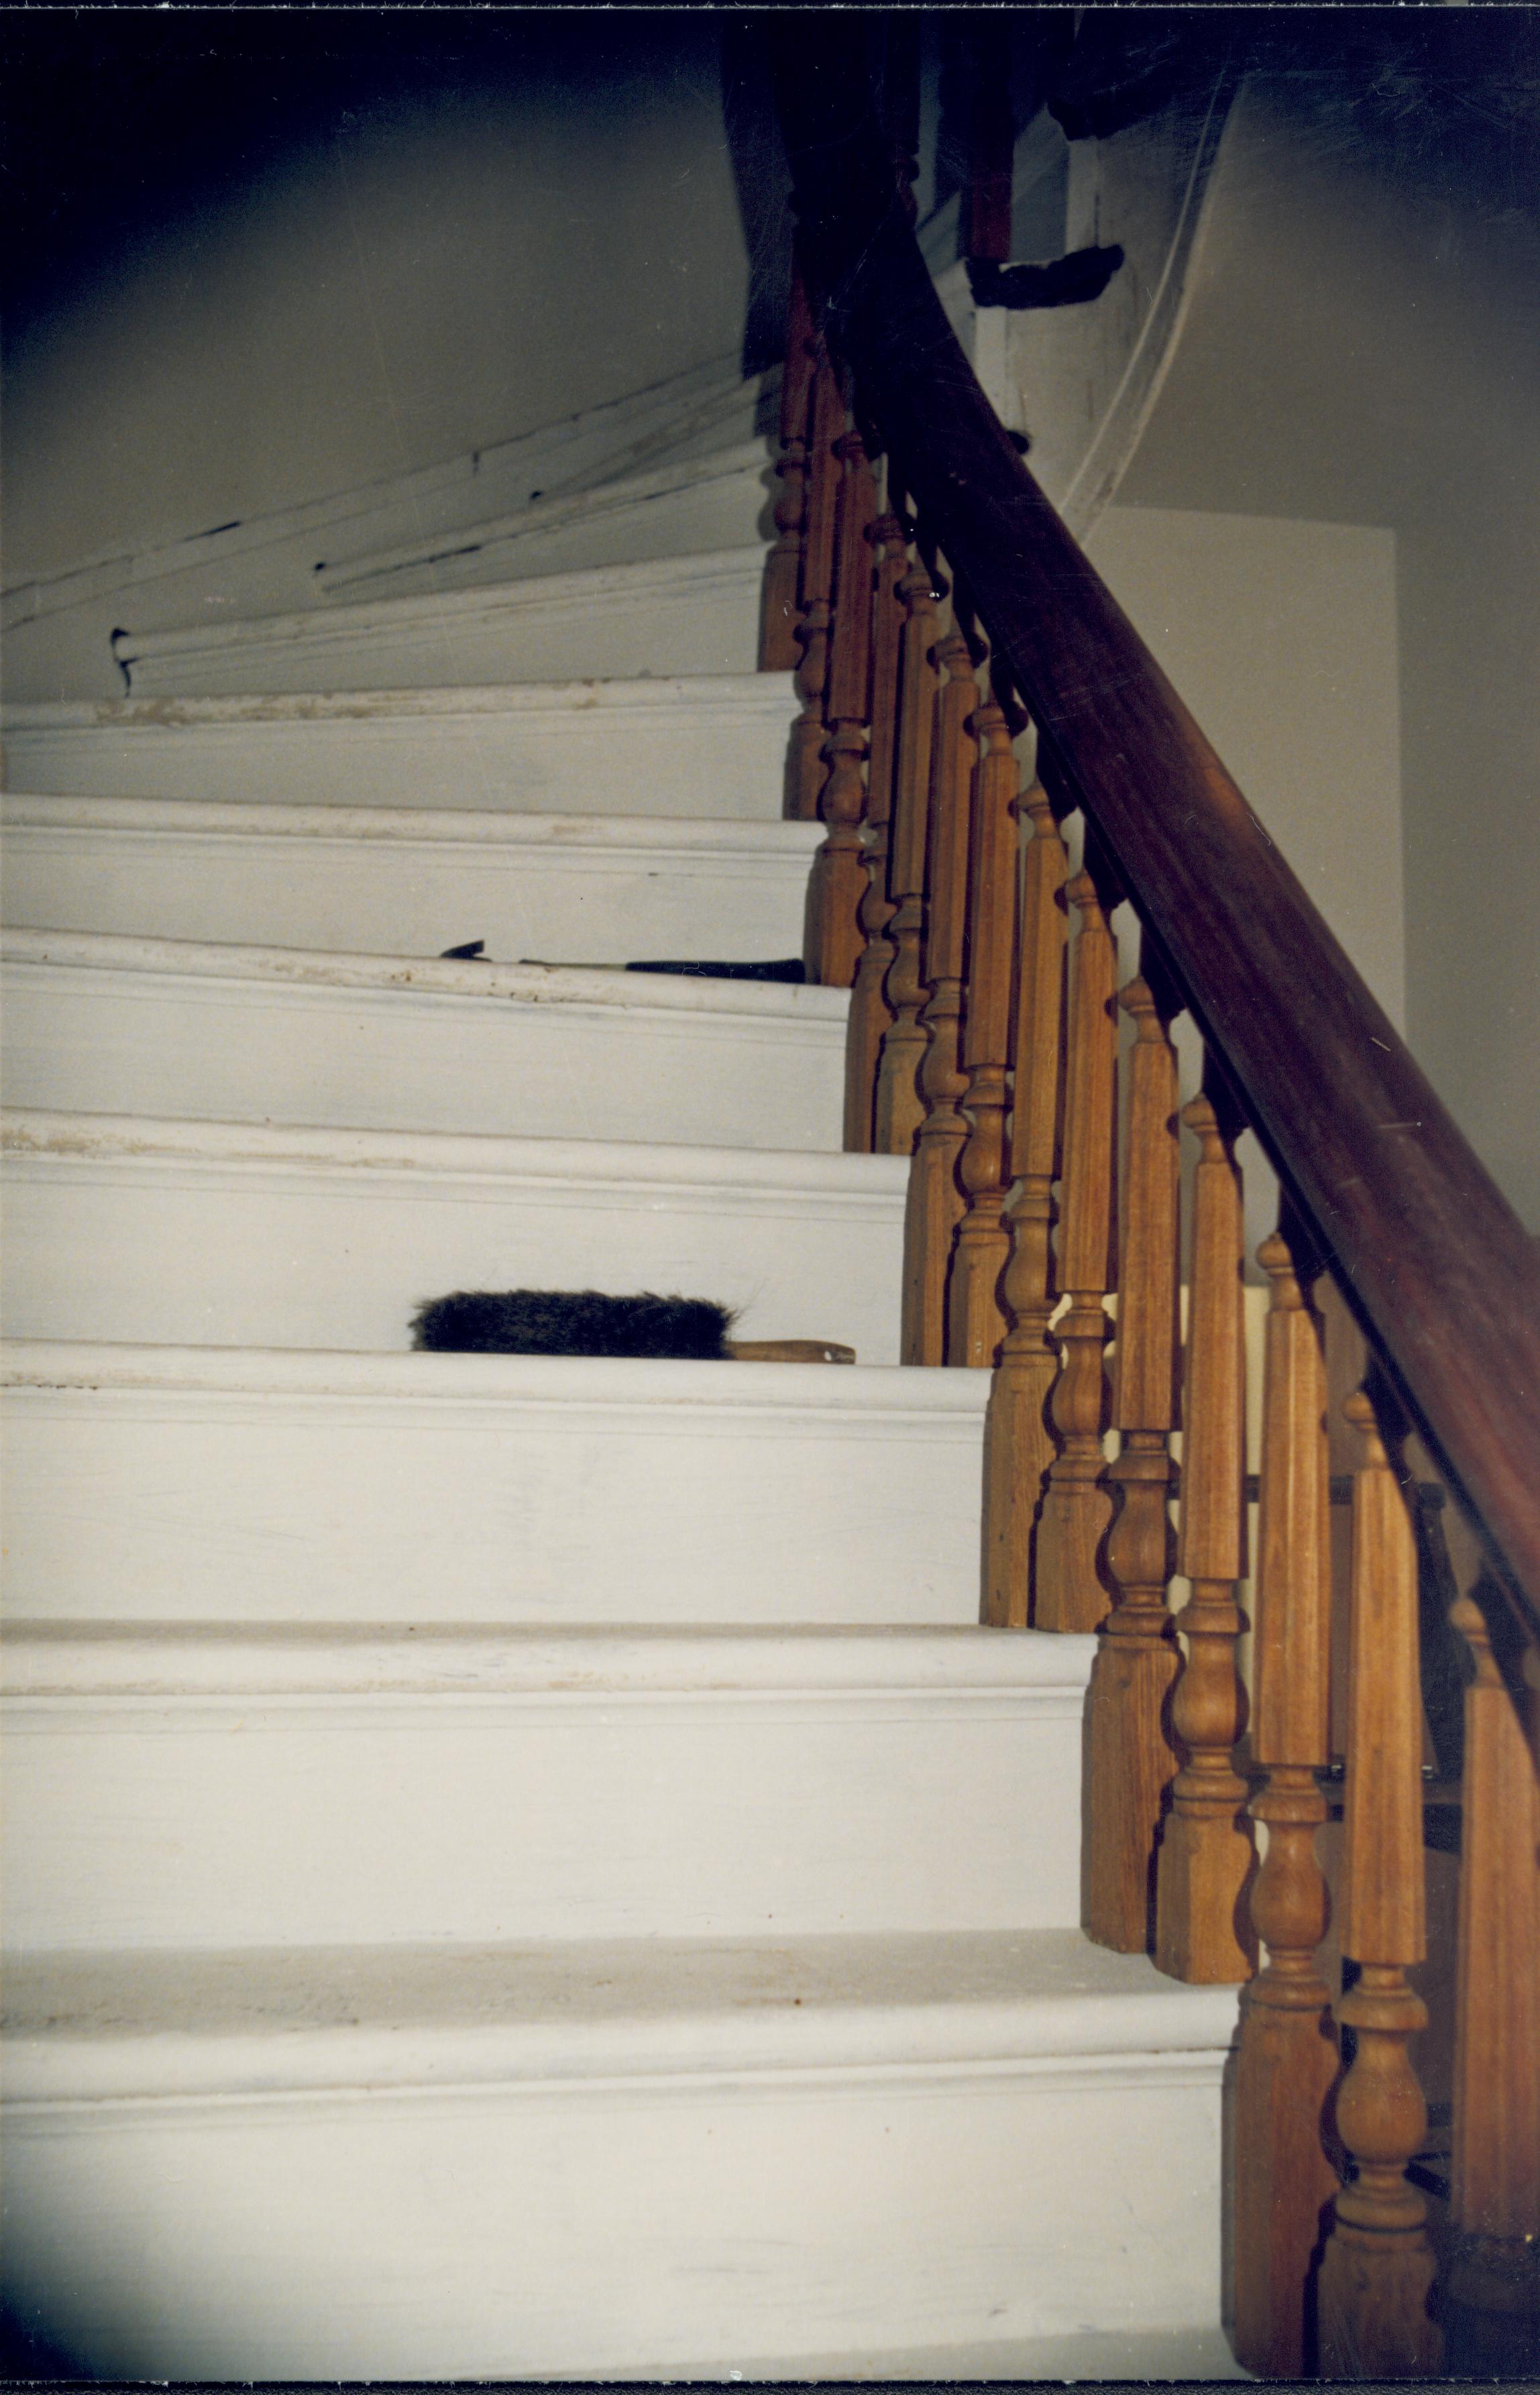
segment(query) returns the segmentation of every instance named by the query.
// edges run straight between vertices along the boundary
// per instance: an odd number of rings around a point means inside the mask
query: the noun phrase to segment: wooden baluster
[[[797,820],[815,820],[824,782],[825,708],[832,608],[836,508],[843,475],[833,447],[845,427],[845,406],[828,353],[819,343],[816,350],[809,410],[809,430],[804,490],[801,607],[796,634],[799,652],[795,686],[803,709],[792,728],[787,760],[786,814]]]
[[[1069,882],[1064,895],[1081,916],[1069,976],[1069,1019],[1058,1278],[1070,1307],[1056,1328],[1062,1357],[1049,1404],[1058,1447],[1043,1493],[1034,1553],[1035,1624],[1041,1629],[1082,1633],[1095,1630],[1109,1608],[1098,1555],[1112,1513],[1101,1442],[1108,1410],[1103,1356],[1110,1329],[1103,1300],[1112,1281],[1118,1040],[1115,1008],[1116,952],[1098,884],[1107,875],[1093,865],[1088,842],[1088,867]]]
[[[1259,1976],[1242,1991],[1229,2140],[1234,2344],[1238,2360],[1262,2376],[1299,2378],[1315,2369],[1312,2272],[1324,2216],[1339,2183],[1323,2144],[1327,2103],[1339,2067],[1330,1993],[1314,1958],[1327,1929],[1329,1899],[1314,1841],[1328,1811],[1315,1774],[1327,1763],[1332,1591],[1325,1364],[1321,1326],[1307,1295],[1317,1268],[1302,1232],[1292,1224],[1263,1243],[1257,1256],[1272,1285],[1265,1348],[1258,1548],[1254,1592],[1252,1753],[1268,1776],[1249,1812],[1267,1826],[1267,1850],[1251,1893],[1251,1917],[1268,1956]]]
[[[1360,1391],[1345,1408],[1368,1449],[1354,1482],[1344,1837],[1339,1902],[1342,1952],[1359,1970],[1336,2006],[1337,2022],[1352,2032],[1357,2051],[1336,2097],[1336,2128],[1357,2174],[1338,2196],[1319,2276],[1320,2371],[1323,2376],[1352,2379],[1433,2375],[1440,2370],[1442,2342],[1427,2307],[1435,2267],[1426,2230],[1426,2203],[1404,2171],[1427,2134],[1427,2108],[1407,2052],[1408,2040],[1427,2024],[1427,2010],[1404,1976],[1426,1953],[1416,1560],[1413,1528],[1368,1395]]]
[[[970,1126],[957,1174],[967,1202],[952,1251],[946,1299],[948,1361],[953,1366],[991,1369],[1006,1328],[1000,1286],[1010,1246],[1002,1216],[1010,1184],[1006,1167],[1007,1071],[1018,879],[1016,802],[1020,785],[1009,722],[998,700],[991,696],[976,712],[974,728],[981,747],[973,792],[972,865],[967,942],[967,986],[962,1057],[970,1078],[961,1105]]]
[[[1241,1899],[1255,1854],[1241,1811],[1248,1792],[1233,1767],[1233,1750],[1244,1722],[1244,1698],[1237,1668],[1236,1646],[1243,1625],[1234,1589],[1245,1569],[1241,1180],[1232,1154],[1234,1128],[1219,1120],[1216,1086],[1185,1108],[1183,1119],[1201,1139],[1201,1157],[1194,1172],[1188,1332],[1183,1407],[1179,1568],[1193,1592],[1176,1621],[1187,1651],[1172,1697],[1171,1721],[1184,1759],[1175,1780],[1158,1862],[1155,1960],[1160,1968],[1183,1980],[1215,1983],[1243,1981],[1254,1967],[1254,1939]]]
[[[968,1083],[960,1063],[971,799],[976,751],[974,719],[979,704],[972,654],[962,635],[954,629],[937,647],[936,662],[949,677],[936,695],[929,832],[925,975],[931,993],[920,1021],[928,1039],[918,1077],[927,1110],[912,1155],[906,1206],[901,1359],[906,1363],[938,1367],[947,1360],[945,1302],[950,1252],[963,1201],[956,1167],[969,1129],[958,1107]]]
[[[888,856],[898,743],[899,675],[905,615],[899,589],[908,574],[908,525],[891,509],[878,518],[871,528],[873,541],[881,546],[873,609],[870,748],[868,772],[866,881],[857,918],[864,943],[853,986],[845,1052],[844,1148],[855,1153],[872,1151],[878,1062],[883,1037],[894,1019],[885,993],[886,977],[896,950],[888,930],[895,910],[888,894]]]
[[[1540,1777],[1516,1701],[1540,1684],[1540,1651],[1524,1640],[1498,1591],[1484,1578],[1474,1595],[1457,1598],[1450,1616],[1468,1643],[1476,1670],[1465,1694],[1465,1754],[1457,1965],[1452,2199],[1453,2248],[1444,2286],[1452,2373],[1480,2376],[1529,2375],[1540,2361]],[[1494,1653],[1494,1636],[1504,1650],[1509,1686]]]
[[[1016,1184],[1004,1211],[1011,1249],[1002,1285],[1008,1321],[986,1416],[982,1619],[994,1626],[1026,1627],[1032,1616],[1032,1548],[1043,1485],[1055,1451],[1047,1422],[1048,1400],[1058,1365],[1048,1326],[1055,1303],[1051,1240],[1063,1109],[1067,916],[1062,898],[1068,862],[1051,805],[1041,783],[1034,781],[1018,802],[1033,827],[1024,863],[1016,1005],[1011,1163]]]
[[[1090,1938],[1120,1952],[1148,1952],[1154,1926],[1155,1859],[1165,1792],[1177,1762],[1162,1726],[1165,1704],[1180,1661],[1165,1594],[1174,1565],[1169,1436],[1175,1421],[1179,1287],[1179,1146],[1176,1055],[1166,1026],[1174,1007],[1155,975],[1130,981],[1120,1000],[1137,1028],[1131,1054],[1112,1420],[1121,1436],[1121,1453],[1107,1475],[1121,1498],[1109,1535],[1107,1557],[1115,1602],[1101,1632],[1087,1700],[1082,1863],[1082,1925]]]
[[[888,876],[888,896],[894,909],[887,929],[895,951],[884,991],[893,1020],[883,1039],[875,1109],[875,1146],[879,1153],[910,1155],[925,1111],[917,1078],[926,1042],[919,1018],[929,994],[923,976],[925,884],[936,678],[934,654],[940,636],[939,605],[948,587],[919,559],[901,579],[897,589],[907,610],[900,656],[900,717]]]
[[[797,626],[800,608],[810,404],[816,355],[814,329],[800,266],[793,260],[779,415],[779,452],[776,470],[778,486],[775,508],[777,538],[767,556],[762,599],[760,670],[768,672],[796,671],[799,659]]]
[[[864,768],[869,739],[874,560],[871,532],[877,510],[876,487],[861,434],[851,430],[833,444],[843,469],[839,512],[836,593],[825,708],[830,769],[820,795],[819,811],[829,832],[815,858],[807,891],[804,959],[811,978],[826,986],[851,987],[863,946],[857,914],[867,880],[862,824],[867,794]]]

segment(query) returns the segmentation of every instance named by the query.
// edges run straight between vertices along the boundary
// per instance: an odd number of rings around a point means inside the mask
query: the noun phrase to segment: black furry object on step
[[[644,1292],[633,1296],[613,1296],[595,1291],[515,1290],[500,1292],[459,1292],[422,1303],[413,1318],[414,1345],[422,1350],[582,1356],[729,1360],[727,1335],[733,1321],[731,1310],[714,1302]]]

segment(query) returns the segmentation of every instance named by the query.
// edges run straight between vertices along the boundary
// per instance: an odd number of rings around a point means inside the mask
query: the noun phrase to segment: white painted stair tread
[[[1138,2326],[962,2343],[765,2356],[712,2354],[693,2364],[694,2375],[702,2379],[737,2378],[750,2385],[763,2379],[858,2383],[998,2381],[1048,2385],[1179,2382],[1188,2385],[1252,2378],[1235,2360],[1222,2327],[1215,2322],[1175,2328]],[[676,2374],[664,2367],[644,2365],[632,2371],[592,2374],[600,2380],[630,2375],[644,2382]]]
[[[326,951],[434,955],[475,936],[494,959],[616,964],[637,959],[751,961],[801,956],[808,867],[825,832],[816,822],[704,823],[685,817],[526,815],[499,812],[41,796],[4,800],[7,923],[186,940],[312,946]]]
[[[860,1365],[896,1364],[906,1158],[643,1144],[312,1129],[18,1111],[0,1118],[5,1165],[2,1317],[11,1338],[329,1349],[405,1349],[416,1303],[457,1289],[580,1288],[704,1295],[737,1310],[742,1338],[830,1338],[855,1348]]]
[[[7,1937],[17,1949],[377,1944],[524,1937],[751,1935],[1070,1926],[1078,1920],[1078,1754],[1094,1640],[975,1629],[509,1629],[114,1622],[15,1625],[4,1641]]]
[[[920,1931],[734,1939],[634,1938],[515,1941],[505,1944],[91,1952],[14,1956],[7,1965],[4,2009],[14,2099],[276,2093],[285,2088],[603,2081],[830,2068],[873,2073],[945,2063],[1150,2064],[1164,2057],[1216,2074],[1236,2026],[1237,1990],[1187,1986],[1161,1975],[1145,1955],[1118,1955],[1066,1927],[1029,1931]]]
[[[56,2332],[131,2375],[469,2375],[690,2365],[707,2355],[790,2355],[821,2345],[890,2346],[1213,2323],[1218,2306],[1219,2080],[1236,2014],[1234,1991],[1179,1987],[1066,1932],[702,1942],[650,1938],[405,1953],[116,1955],[21,1963],[7,1991],[17,2035],[7,2129],[13,2272]]]
[[[432,1354],[365,1355],[13,1342],[3,1353],[10,1480],[7,1526],[10,1605],[20,1618],[282,1621],[807,1621],[958,1623],[976,1622],[983,1418],[989,1376],[967,1371]]]
[[[578,492],[554,494],[506,513],[425,536],[420,535],[317,570],[316,582],[324,600],[463,589],[481,584],[747,546],[773,536],[772,497],[776,477],[769,443],[763,437],[604,481]]]
[[[746,671],[631,679],[532,681],[524,685],[330,691],[37,704],[7,708],[4,719],[7,777],[12,790],[65,795],[679,817],[768,821],[779,816],[787,737],[798,706],[790,676]]]
[[[541,681],[577,673],[587,678],[751,673],[755,668],[764,547],[757,545],[539,576],[469,589],[346,603],[299,613],[115,640],[114,651],[133,695],[142,697]]]
[[[60,1110],[572,1137],[656,1138],[661,1128],[681,1143],[830,1151],[840,1147],[847,992],[830,988],[191,942],[23,929],[4,934],[6,1096],[7,1105]]]

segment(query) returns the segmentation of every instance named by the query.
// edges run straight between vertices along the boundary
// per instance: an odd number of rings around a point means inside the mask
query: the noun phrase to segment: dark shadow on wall
[[[790,204],[791,178],[773,102],[766,29],[763,18],[725,16],[720,21],[724,122],[750,266],[749,291],[741,358],[744,375],[759,374],[783,358],[791,268],[792,217]]]
[[[97,2375],[63,2348],[54,2342],[41,2324],[27,2325],[11,2306],[0,2306],[0,2384],[16,2385],[34,2381],[81,2381],[93,2379]]]
[[[236,205],[316,152],[461,112],[470,118],[539,90],[569,112],[584,102],[602,126],[606,100],[635,110],[649,86],[662,94],[677,83],[710,89],[718,46],[714,28],[693,7],[209,9],[179,7],[153,10],[0,10],[0,166],[11,239],[0,247],[0,292],[8,345],[16,349],[53,310],[117,284],[140,258],[219,208]],[[754,271],[743,351],[757,357],[777,324],[769,357],[777,358],[790,264],[789,179],[764,76],[739,71],[732,20],[723,20],[722,78],[735,176]]]

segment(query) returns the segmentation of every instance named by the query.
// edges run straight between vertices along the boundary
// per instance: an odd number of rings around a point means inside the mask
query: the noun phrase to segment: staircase
[[[194,2378],[750,2375],[1150,2377],[1238,2375],[1219,2330],[1219,2103],[1236,1991],[1180,1985],[1080,1934],[1081,1720],[1095,1640],[977,1626],[985,1372],[896,1368],[906,1158],[840,1153],[844,991],[616,973],[631,958],[766,959],[796,953],[816,826],[780,819],[790,679],[754,672],[766,458],[738,444],[468,532],[447,562],[399,547],[350,567],[309,613],[119,641],[126,700],[18,708],[7,724],[7,2287],[14,2319],[90,2373]],[[742,1336],[844,1341],[856,1368],[410,1354],[408,1320],[424,1296],[518,1284],[710,1294],[737,1308]],[[440,955],[479,938],[495,962]]]

